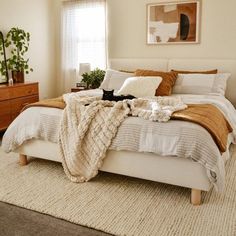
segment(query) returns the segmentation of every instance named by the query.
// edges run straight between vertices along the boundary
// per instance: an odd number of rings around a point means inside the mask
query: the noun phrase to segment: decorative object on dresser
[[[24,73],[28,74],[28,73],[33,71],[33,69],[29,67],[29,59],[25,59],[25,53],[28,51],[30,38],[30,33],[18,28],[13,28],[7,33],[5,43],[6,47],[10,47],[11,57],[7,59],[8,68],[12,71],[12,75],[14,83],[23,83],[24,81]]]
[[[82,82],[77,82],[76,84],[76,88],[85,88],[86,87],[86,83]]]
[[[7,83],[9,79],[7,63],[5,47],[5,43],[3,34],[0,30],[0,54],[3,55],[4,59],[3,61],[0,61],[0,73],[2,74],[3,78],[0,78],[0,83]]]
[[[1,85],[0,88],[0,131],[6,129],[10,124],[18,115],[21,111],[23,107],[30,103],[33,103],[38,101],[39,100],[39,96],[38,83],[36,82],[29,82],[25,83],[21,83],[15,84],[11,86],[7,85]]]

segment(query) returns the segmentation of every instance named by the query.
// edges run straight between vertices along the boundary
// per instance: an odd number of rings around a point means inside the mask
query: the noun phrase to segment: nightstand
[[[75,88],[71,88],[71,92],[80,92],[81,91],[88,90],[88,89],[81,87],[73,87]]]
[[[7,128],[14,119],[18,116],[22,109],[22,108],[28,104],[36,102],[39,100],[39,94],[38,83],[36,82],[26,82],[24,83],[15,83],[14,85],[10,86],[8,84],[2,85],[0,85],[0,131],[3,130],[7,129]]]

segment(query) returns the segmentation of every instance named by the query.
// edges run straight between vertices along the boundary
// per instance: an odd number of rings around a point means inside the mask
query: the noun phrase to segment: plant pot
[[[12,76],[14,84],[15,83],[24,83],[24,71],[12,71]]]

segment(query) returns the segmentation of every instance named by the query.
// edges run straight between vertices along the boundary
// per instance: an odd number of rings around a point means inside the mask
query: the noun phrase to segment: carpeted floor
[[[111,235],[94,229],[93,229],[76,224],[67,221],[34,211],[19,207],[6,203],[0,201],[0,236],[56,236],[54,235],[61,236],[106,236]],[[4,132],[0,132],[0,146],[1,144],[1,140]],[[1,154],[0,157],[1,160]]]
[[[204,203],[201,207],[193,207],[189,202],[189,196],[190,192],[188,189],[147,181],[127,177],[103,173],[90,182],[82,184],[76,184],[69,182],[64,173],[60,164],[47,161],[32,159],[31,163],[27,166],[23,167],[18,166],[16,156],[13,154],[6,155],[0,149],[0,201],[5,202],[51,215],[68,221],[93,228],[113,234],[122,235],[206,235],[224,235],[229,236],[236,234],[236,152],[227,166],[227,176],[226,180],[227,184],[225,193],[220,195],[213,190],[203,195]]]
[[[30,210],[12,205],[6,203],[0,202],[0,236],[61,236],[108,236],[108,234],[91,229],[56,218],[48,215],[43,214]]]

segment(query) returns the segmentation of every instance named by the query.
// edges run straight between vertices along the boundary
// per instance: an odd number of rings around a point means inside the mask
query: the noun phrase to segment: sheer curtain
[[[92,69],[96,68],[105,69],[107,60],[106,31],[106,0],[76,0],[74,1],[67,1],[63,2],[62,15],[62,74],[64,91],[68,92],[75,83],[77,79],[77,73],[80,63],[90,63]]]

